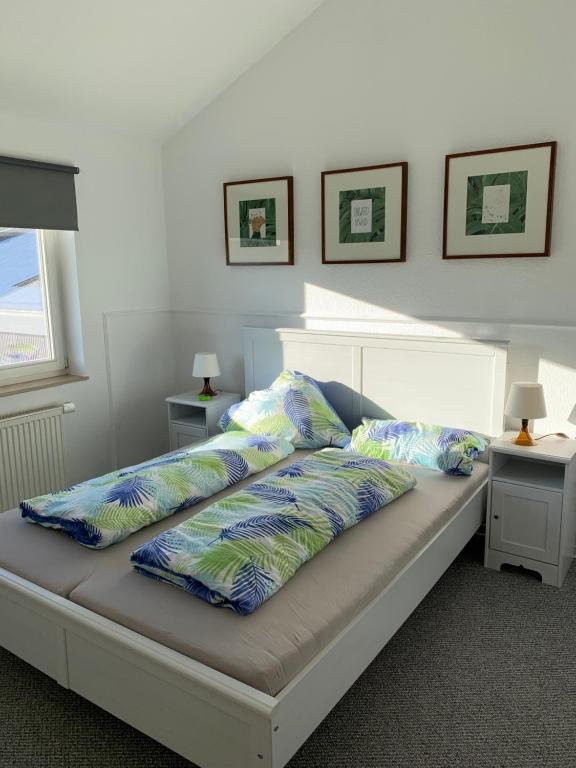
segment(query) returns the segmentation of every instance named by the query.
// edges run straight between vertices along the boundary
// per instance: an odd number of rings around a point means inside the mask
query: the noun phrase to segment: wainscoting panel
[[[114,459],[116,467],[124,467],[158,455],[169,450],[166,397],[177,392],[174,382],[174,352],[171,313],[165,310],[109,313],[104,316],[104,326],[111,416],[113,425]]]

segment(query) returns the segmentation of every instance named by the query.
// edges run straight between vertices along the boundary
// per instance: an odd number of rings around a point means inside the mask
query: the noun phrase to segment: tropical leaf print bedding
[[[345,447],[350,441],[350,432],[331,405],[326,399],[317,382],[309,376],[294,371],[284,370],[267,390],[254,391],[246,400],[230,407],[221,418],[220,425],[223,431],[244,430],[259,434],[274,434],[285,438],[298,448],[321,448],[327,446]]]
[[[362,424],[353,431],[350,449],[371,457],[391,461],[412,463],[439,470],[452,475],[470,475],[473,470],[473,463],[478,454],[486,450],[487,442],[481,436],[466,430],[422,423],[393,420],[376,420],[364,419]]]
[[[176,527],[162,533],[133,552],[131,560],[138,572],[175,585],[214,605],[228,607],[243,615],[250,614],[287,582],[302,565],[322,550],[337,536],[415,486],[416,478],[404,468],[339,449],[327,448],[274,473],[215,503]]]
[[[22,516],[30,522],[61,530],[84,546],[97,549],[106,547],[122,540],[141,528],[189,507],[250,476],[264,470],[290,455],[295,450],[290,443],[282,439],[252,435],[242,431],[215,437],[202,444],[173,453],[84,482],[62,491],[41,496],[20,503]]]

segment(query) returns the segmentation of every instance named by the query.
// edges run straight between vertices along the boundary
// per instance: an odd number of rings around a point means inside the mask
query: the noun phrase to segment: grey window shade
[[[0,227],[26,228],[56,230],[78,230],[74,175],[80,171],[75,167],[0,156]]]

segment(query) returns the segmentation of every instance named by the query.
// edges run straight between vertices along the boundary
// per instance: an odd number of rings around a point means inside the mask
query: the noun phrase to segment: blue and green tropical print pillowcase
[[[100,549],[125,539],[136,531],[204,500],[247,477],[267,469],[292,453],[295,449],[288,441],[239,432],[217,436],[202,444],[176,452],[78,484],[66,490],[29,499],[20,504],[22,517],[33,523],[60,530],[86,547]]]
[[[267,434],[281,437],[289,441],[297,448],[345,447],[349,444],[351,437],[350,432],[326,398],[315,380],[302,373],[284,370],[268,389],[252,392],[246,400],[229,408],[220,419],[220,426],[223,431],[245,430],[258,434]]]
[[[411,463],[442,471],[451,475],[472,475],[474,459],[486,449],[487,442],[478,434],[465,430],[417,422],[394,420],[380,420],[364,419],[362,424],[353,431],[349,449],[370,457],[391,461]]]

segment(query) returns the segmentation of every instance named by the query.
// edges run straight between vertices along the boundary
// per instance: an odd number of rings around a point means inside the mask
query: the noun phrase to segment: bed
[[[88,551],[57,533],[23,523],[14,511],[0,517],[0,644],[60,682],[204,768],[279,767],[284,765],[406,619],[481,524],[485,506],[486,466],[478,462],[471,478],[453,478],[425,469],[417,470],[418,488],[341,536],[302,569],[275,597],[247,618],[212,607],[172,587],[144,579],[131,571],[126,558],[136,546],[191,514],[187,510],[100,552]],[[472,428],[488,434],[501,433],[506,359],[506,343],[334,334],[290,330],[244,329],[246,390],[267,386],[282,367],[299,368],[317,378],[350,427],[363,415],[378,416],[385,413]],[[429,395],[423,403],[420,391],[425,380]]]

